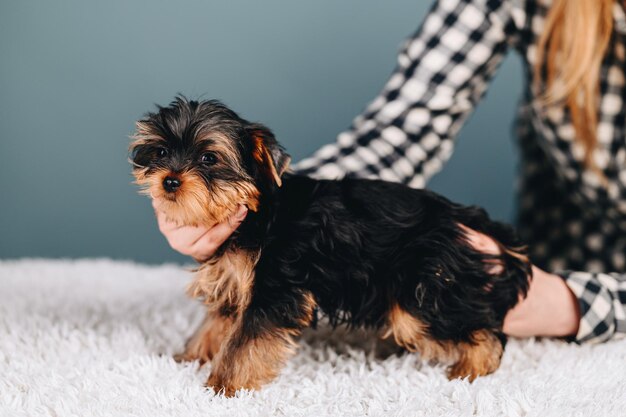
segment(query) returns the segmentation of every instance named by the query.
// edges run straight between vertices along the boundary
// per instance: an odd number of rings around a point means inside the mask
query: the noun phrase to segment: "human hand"
[[[546,272],[532,265],[533,276],[529,283],[529,289],[525,298],[520,295],[518,303],[506,314],[503,324],[503,333],[516,337],[549,336],[556,337],[571,336],[577,333],[580,320],[578,301],[565,282],[560,276]],[[498,245],[493,238],[461,225],[471,246],[479,252],[487,254],[497,255],[501,253]],[[496,273],[501,266],[494,266],[491,272]]]
[[[167,219],[165,215],[159,208],[158,201],[153,199],[152,202],[157,219],[160,232],[165,236],[170,246],[181,254],[193,257],[196,261],[201,262],[209,258],[227,239],[237,228],[245,218],[248,210],[245,206],[241,205],[236,213],[231,216],[228,220],[210,227],[200,226],[190,226],[180,225]]]

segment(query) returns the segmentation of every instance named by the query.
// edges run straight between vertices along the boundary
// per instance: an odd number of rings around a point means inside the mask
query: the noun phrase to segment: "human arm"
[[[520,299],[519,303],[506,315],[503,325],[503,331],[509,335],[519,337],[541,336],[564,337],[577,343],[598,343],[626,335],[626,274],[578,272],[569,271],[556,273],[550,273],[533,266],[533,275],[527,296]],[[475,249],[488,254],[496,254],[500,251],[491,237],[469,229],[465,229],[470,242]]]
[[[456,134],[484,94],[491,79],[504,56],[514,30],[509,2],[480,0],[447,0],[437,2],[416,34],[408,39],[398,58],[398,65],[381,92],[353,122],[349,130],[339,135],[336,142],[323,147],[312,156],[295,165],[294,169],[300,173],[326,178],[338,178],[343,176],[376,177],[391,181],[401,182],[417,188],[424,187],[427,180],[442,167],[452,153]]]
[[[577,299],[565,282],[560,276],[546,272],[533,265],[533,277],[526,297],[520,299],[519,303],[506,315],[503,325],[503,331],[507,334],[518,337],[545,336],[558,337],[572,337],[576,335],[580,322],[580,311]]]
[[[578,343],[600,343],[612,339],[626,336],[626,273],[597,273],[578,271],[564,271],[557,274],[565,282],[575,298],[580,312],[580,322],[573,339]]]

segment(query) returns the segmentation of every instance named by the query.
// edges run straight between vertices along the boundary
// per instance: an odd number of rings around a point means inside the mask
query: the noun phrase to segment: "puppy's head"
[[[262,125],[246,121],[218,101],[190,101],[183,97],[177,97],[168,107],[158,107],[158,111],[148,114],[136,124],[136,131],[130,146],[133,174],[144,192],[157,200],[168,218],[181,224],[192,225],[211,225],[224,220],[236,211],[239,204],[245,204],[252,212],[258,209],[260,194],[274,190],[281,185],[281,175],[287,169],[290,158],[277,142],[270,130]]]

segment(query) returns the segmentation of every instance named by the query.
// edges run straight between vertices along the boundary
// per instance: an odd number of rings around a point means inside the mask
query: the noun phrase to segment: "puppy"
[[[501,331],[504,314],[526,294],[531,271],[526,252],[509,227],[491,220],[481,208],[459,206],[430,191],[412,189],[396,183],[361,179],[317,180],[286,171],[291,160],[266,126],[246,121],[218,101],[191,101],[179,96],[167,107],[161,107],[138,122],[130,149],[134,177],[145,193],[158,200],[167,218],[181,224],[211,226],[228,218],[242,203],[250,209],[245,220],[211,258],[200,264],[189,294],[203,299],[207,309],[205,321],[187,343],[177,360],[213,361],[207,385],[230,396],[239,388],[257,389],[275,378],[296,347],[296,339],[303,329],[315,323],[319,314],[327,317],[331,324],[371,328],[408,351],[420,353],[424,358],[449,362],[448,378],[477,377],[497,370],[506,340]],[[490,235],[498,242],[502,255],[487,256],[473,251],[462,226]]]

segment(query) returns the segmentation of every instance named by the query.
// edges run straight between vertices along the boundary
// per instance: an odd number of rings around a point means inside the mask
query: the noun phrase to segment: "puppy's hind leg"
[[[447,374],[449,379],[468,377],[471,382],[477,377],[489,374],[495,371],[499,366],[504,347],[505,339],[503,335],[497,335],[493,332],[488,330],[479,330],[472,333],[470,341],[457,343],[443,340],[436,340],[429,335],[426,325],[396,304],[390,310],[388,320],[388,330],[386,336],[393,336],[397,344],[412,352],[419,352],[423,359],[453,363],[448,369]]]
[[[391,308],[388,314],[387,332],[382,336],[386,338],[392,336],[396,343],[403,348],[411,352],[418,352],[423,359],[441,362],[449,362],[455,359],[457,352],[450,343],[433,339],[429,333],[427,325],[395,303]]]
[[[500,337],[488,330],[479,330],[472,333],[470,342],[462,342],[455,346],[458,353],[458,360],[448,368],[447,375],[449,379],[463,378],[468,377],[469,381],[473,381],[476,377],[487,375],[494,372],[499,367],[504,348],[504,344],[506,340],[502,334]]]

